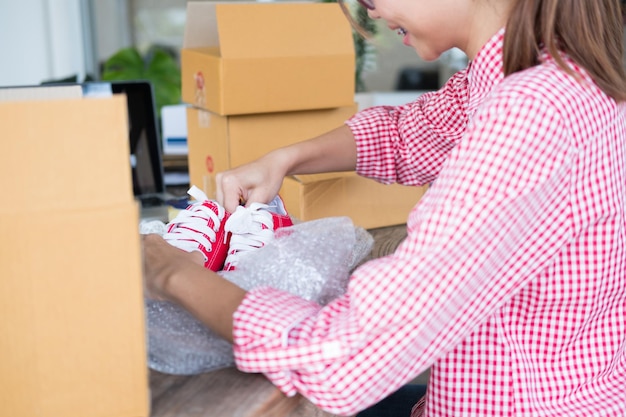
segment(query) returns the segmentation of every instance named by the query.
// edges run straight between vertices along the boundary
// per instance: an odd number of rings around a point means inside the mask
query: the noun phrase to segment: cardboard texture
[[[359,176],[354,172],[292,176],[285,178],[280,194],[290,215],[303,221],[315,220],[326,217],[347,216],[351,218],[355,225],[368,229],[402,224],[406,223],[409,213],[426,191],[428,187],[412,187],[395,184],[391,185],[385,185],[363,177]]]
[[[274,149],[317,136],[339,126],[356,112],[354,106],[332,109],[233,116],[222,116],[193,107],[187,108],[188,138],[189,152],[188,156],[190,183],[203,189],[209,197],[215,198],[215,174],[251,161]],[[372,228],[405,223],[411,209],[425,192],[425,188],[408,187],[399,185],[383,185],[350,172],[287,177],[280,192],[290,215],[304,221],[333,216],[348,216],[361,227]]]
[[[108,102],[104,99],[82,99],[14,102],[0,103],[2,111],[2,124],[3,150],[0,154],[0,164],[3,174],[1,179],[3,194],[10,197],[13,202],[36,201],[40,209],[73,209],[78,205],[90,208],[129,204],[133,201],[132,185],[129,161],[127,118],[125,98],[116,96],[114,102]],[[15,206],[3,205],[0,211],[15,210]]]
[[[183,47],[181,54],[182,98],[185,102],[221,115],[231,115],[342,107],[354,104],[355,60],[352,29],[337,3],[260,3],[192,1],[187,3],[187,17]]]
[[[0,251],[0,373],[5,383],[0,394],[0,415],[15,417],[140,417],[149,415],[148,377],[138,218],[139,208],[133,198],[129,161],[126,98],[116,96],[110,98],[12,102],[0,103],[0,114],[3,149],[0,153],[0,185],[6,198],[0,209],[0,233],[5,236]]]
[[[355,113],[357,105],[353,105],[339,108],[303,111],[232,116],[222,116],[203,110],[191,107],[187,108],[188,142],[189,153],[188,159],[190,182],[203,189],[208,196],[214,196],[214,174],[251,161],[274,149],[314,137],[340,126]]]

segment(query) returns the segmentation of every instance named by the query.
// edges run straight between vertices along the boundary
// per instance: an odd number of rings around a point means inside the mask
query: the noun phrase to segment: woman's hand
[[[338,171],[348,171],[356,169],[357,153],[354,136],[347,125],[342,126],[315,138],[279,148],[252,162],[216,175],[216,200],[230,212],[234,212],[241,203],[248,205],[255,202],[268,203],[278,194],[285,175],[309,174]]]
[[[189,253],[181,250],[171,245],[158,235],[154,234],[142,235],[143,242],[144,282],[146,296],[153,299],[172,301],[171,281],[176,274],[182,274],[192,266],[198,265],[202,266],[204,261],[201,253],[196,251]]]
[[[233,315],[246,294],[244,290],[212,271],[204,267],[204,259],[202,254],[196,251],[188,253],[173,246],[156,234],[143,235],[144,279],[145,295],[150,298],[163,301],[169,301],[177,304],[186,310],[226,340],[232,342]]]
[[[264,157],[255,161],[230,170],[216,174],[216,200],[220,204],[229,212],[234,212],[240,204],[248,205],[255,202],[267,203],[273,199],[278,193],[284,178],[285,172],[276,161],[277,158],[270,154]]]

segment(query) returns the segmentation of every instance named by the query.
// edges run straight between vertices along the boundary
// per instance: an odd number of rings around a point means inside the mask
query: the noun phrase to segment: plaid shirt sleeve
[[[614,411],[625,404],[625,397],[598,395],[626,382],[626,358],[618,356],[626,339],[626,299],[623,286],[625,258],[623,209],[625,144],[605,146],[611,137],[624,137],[624,128],[611,125],[617,111],[614,105],[559,73],[553,64],[550,70],[514,79],[476,111],[460,143],[435,136],[427,135],[427,149],[413,162],[395,139],[383,140],[382,149],[358,142],[363,171],[385,180],[424,181],[432,175],[439,174],[429,191],[412,211],[407,222],[408,236],[393,255],[371,261],[354,271],[346,294],[323,307],[267,287],[249,292],[234,316],[234,348],[237,365],[243,371],[262,372],[288,395],[299,392],[325,410],[348,416],[387,396],[431,365],[435,366],[424,411],[429,416],[470,415],[571,415],[564,410]],[[381,127],[379,109],[361,115],[359,128],[377,133]],[[579,182],[588,172],[598,182],[597,195],[585,198],[579,194]],[[597,288],[585,273],[592,252],[594,267],[602,271],[602,286]],[[587,300],[609,298],[611,308],[595,308],[599,303],[577,304],[583,291]],[[604,352],[588,361],[576,353],[600,344]],[[582,397],[578,394],[593,375],[604,374]],[[572,354],[551,355],[549,351],[573,344]],[[562,90],[553,92],[544,86],[559,76]],[[404,159],[404,164],[415,165],[399,175],[395,167]],[[430,174],[418,180],[414,173],[430,165]],[[581,144],[578,140],[597,140],[602,146]],[[583,110],[593,102],[595,118]],[[421,123],[421,113],[409,110]],[[384,161],[374,161],[380,152]]]
[[[357,166],[357,172],[361,175],[374,179],[382,183],[398,183],[406,185],[426,185],[435,179],[449,153],[460,140],[467,127],[468,119],[467,111],[468,95],[468,68],[457,73],[439,90],[423,94],[415,102],[402,106],[378,106],[367,109],[358,113],[347,123],[359,144]]]

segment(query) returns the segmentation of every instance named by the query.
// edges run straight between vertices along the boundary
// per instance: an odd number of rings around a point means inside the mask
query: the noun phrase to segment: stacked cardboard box
[[[190,182],[204,189],[208,196],[214,196],[215,174],[253,160],[273,149],[317,136],[341,125],[358,110],[354,98],[355,59],[351,27],[337,3],[256,3],[210,2],[188,2],[185,36],[182,52],[182,99],[190,105],[187,114]],[[424,190],[396,185],[386,186],[358,176],[354,172],[287,177],[280,192],[290,214],[304,221],[331,216],[349,216],[359,226],[370,228],[404,223],[410,210],[422,195]]]
[[[79,86],[76,99],[0,101],[0,121],[4,148],[0,155],[0,187],[6,197],[0,209],[0,232],[4,238],[0,250],[0,372],[4,383],[0,395],[0,415],[16,417],[49,416],[80,417],[140,417],[149,415],[140,245],[138,233],[138,207],[133,198],[128,158],[127,100],[122,96],[103,99],[81,99]]]

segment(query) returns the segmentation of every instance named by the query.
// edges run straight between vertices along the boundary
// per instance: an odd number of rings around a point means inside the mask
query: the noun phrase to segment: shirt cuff
[[[305,336],[306,343],[297,344],[297,339],[303,329],[303,323],[307,318],[314,317],[321,308],[318,304],[279,290],[265,287],[249,291],[233,316],[233,342],[234,356],[238,369],[245,372],[263,372],[269,380],[287,395],[296,395],[297,378],[294,374],[297,370],[330,362],[346,354],[348,348],[336,341],[325,339],[315,340]]]
[[[397,125],[388,121],[394,117],[390,115],[398,113],[392,106],[377,106],[360,111],[345,122],[354,136],[357,152],[356,172],[361,176],[369,178],[384,184],[390,184],[396,182],[396,165],[394,150],[391,135],[397,133]],[[386,132],[381,135],[381,131]]]

